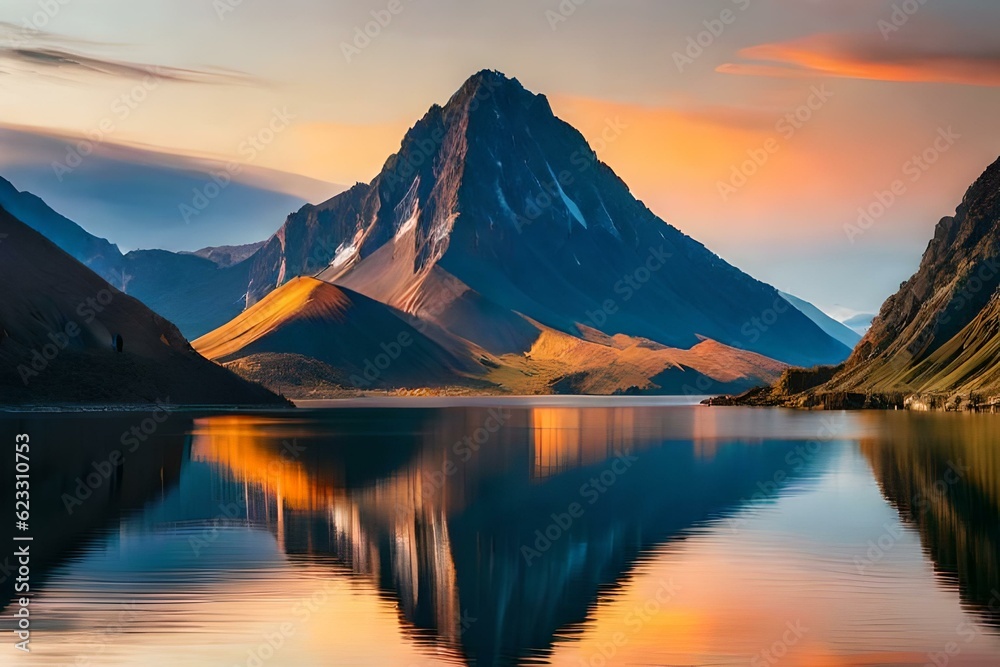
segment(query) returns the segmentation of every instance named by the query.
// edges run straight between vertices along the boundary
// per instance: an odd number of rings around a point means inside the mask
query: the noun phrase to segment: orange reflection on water
[[[589,410],[578,408],[535,408],[530,411],[529,427],[532,431],[534,450],[533,478],[544,478],[580,467],[594,465],[624,452],[630,452],[651,439],[641,437],[641,424],[634,409],[626,408],[603,410]],[[659,430],[652,424],[647,424],[647,431],[655,435]]]
[[[229,472],[235,479],[260,486],[266,496],[275,499],[280,507],[297,510],[311,510],[327,505],[338,493],[338,489],[327,480],[310,477],[298,456],[299,452],[294,439],[297,433],[287,430],[287,422],[269,418],[239,415],[202,418],[194,423],[191,460],[216,464]],[[272,429],[280,425],[284,427],[279,433]]]

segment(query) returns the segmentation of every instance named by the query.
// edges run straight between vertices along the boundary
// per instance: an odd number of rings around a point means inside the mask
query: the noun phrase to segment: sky
[[[913,273],[939,219],[953,213],[967,188],[1000,153],[996,116],[1000,101],[1000,45],[994,37],[1000,6],[989,0],[410,0],[5,0],[0,7],[0,127],[39,137],[89,137],[105,150],[118,146],[143,149],[169,162],[179,156],[233,162],[270,174],[278,191],[299,176],[331,184],[330,190],[373,178],[409,128],[434,103],[444,103],[466,78],[482,68],[498,69],[548,97],[556,114],[582,131],[600,155],[654,212],[740,268],[837,316],[873,311]],[[0,150],[0,176],[11,166],[52,160],[22,147],[13,155]],[[54,168],[51,183],[36,187],[43,198],[61,184]],[[269,223],[256,221],[254,234]]]

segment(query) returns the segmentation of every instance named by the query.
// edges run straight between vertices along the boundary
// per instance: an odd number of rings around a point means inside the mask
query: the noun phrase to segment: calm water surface
[[[33,633],[30,657],[12,650],[11,579],[0,584],[1,665],[301,666],[548,665],[790,665],[1000,665],[1000,417],[890,413],[807,413],[616,402],[534,403],[482,399],[455,407],[341,407],[262,415],[172,415],[142,442],[121,438],[148,414],[0,417],[5,442],[21,431],[32,436]],[[2,488],[9,488],[12,462],[4,459]]]

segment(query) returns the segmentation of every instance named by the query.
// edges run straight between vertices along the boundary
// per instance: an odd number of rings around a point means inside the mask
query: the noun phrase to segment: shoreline
[[[418,408],[518,406],[535,407],[685,407],[701,405],[710,396],[704,395],[692,396],[678,395],[646,396],[552,395],[442,395],[410,396],[387,394],[316,399],[289,399],[292,404],[288,406],[250,405],[176,405],[163,406],[155,403],[131,404],[37,405],[0,405],[0,415],[36,414],[69,415],[123,413],[140,413],[158,409],[174,413],[195,413],[204,414],[227,413],[281,413],[299,411],[352,408]]]
[[[1000,413],[1000,396],[987,396],[983,394],[969,393],[942,394],[903,392],[822,392],[808,391],[796,394],[785,394],[773,387],[760,387],[736,396],[725,395],[708,398],[701,404],[712,407],[765,407],[823,411],[862,411],[866,410],[930,412]]]

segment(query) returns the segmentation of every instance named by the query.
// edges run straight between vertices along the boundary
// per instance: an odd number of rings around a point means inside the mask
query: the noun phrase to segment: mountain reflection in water
[[[922,664],[954,642],[950,665],[998,664],[1000,464],[992,415],[821,414],[691,407],[532,407],[499,404],[495,407],[330,410],[192,417],[178,412],[69,514],[65,496],[114,449],[138,416],[28,417],[3,423],[3,431],[32,433],[38,538],[33,609],[37,632],[31,658],[12,657],[12,664],[68,664],[83,655],[93,664],[216,665],[288,665],[747,664],[778,648],[789,665]]]

